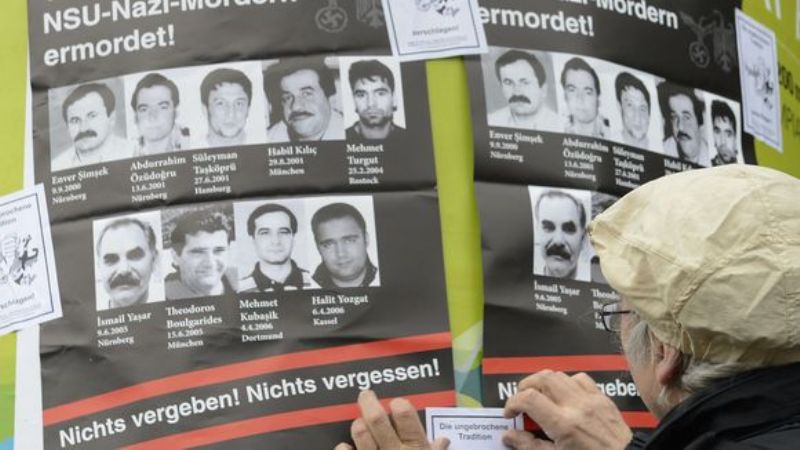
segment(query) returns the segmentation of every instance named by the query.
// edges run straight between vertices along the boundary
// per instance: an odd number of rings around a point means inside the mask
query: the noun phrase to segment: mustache
[[[572,254],[568,247],[563,244],[555,243],[545,248],[545,252],[546,256],[555,256],[560,257],[564,259],[571,259]]]
[[[517,102],[530,104],[531,102],[529,98],[525,96],[521,95],[512,95],[509,99],[509,103],[513,103]]]
[[[295,120],[313,116],[314,115],[310,112],[306,111],[295,111],[297,112],[292,112],[289,117],[289,121],[293,121]]]
[[[91,130],[87,130],[85,131],[80,132],[75,136],[74,140],[77,141],[87,138],[90,138],[97,137],[97,133],[95,131]]]
[[[116,276],[111,279],[109,285],[112,289],[117,287],[126,286],[135,287],[140,285],[140,278],[132,273],[124,273]]]
[[[680,140],[685,139],[687,140],[692,139],[691,136],[684,132],[680,132],[680,130],[677,135],[677,139]]]

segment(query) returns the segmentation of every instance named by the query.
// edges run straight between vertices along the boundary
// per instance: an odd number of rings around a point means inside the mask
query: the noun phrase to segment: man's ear
[[[667,386],[674,384],[674,381],[681,375],[682,367],[682,359],[680,351],[674,347],[654,339],[653,355],[655,367],[655,373],[657,382],[662,385]]]
[[[171,249],[172,263],[175,268],[179,267],[180,255],[174,248]]]

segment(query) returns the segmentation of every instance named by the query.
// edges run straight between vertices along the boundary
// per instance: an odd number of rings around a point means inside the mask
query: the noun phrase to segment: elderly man
[[[659,105],[664,119],[664,153],[669,156],[682,159],[703,166],[709,166],[710,159],[707,141],[704,136],[704,124],[705,104],[697,92],[693,89],[673,84],[665,81],[658,86]]]
[[[158,252],[155,232],[148,223],[133,217],[123,217],[112,221],[104,227],[97,238],[96,252],[98,276],[102,283],[104,294],[99,294],[98,310],[111,309],[136,305],[163,300],[153,296],[154,289],[150,286],[158,266]]]
[[[564,191],[554,189],[543,192],[537,199],[534,209],[536,220],[536,229],[534,233],[535,252],[534,259],[534,274],[567,279],[584,279],[588,278],[585,273],[580,273],[579,266],[580,256],[583,249],[586,231],[586,211],[584,205],[572,195]]]
[[[268,130],[268,138],[270,142],[284,142],[342,140],[345,138],[342,114],[331,106],[330,98],[336,93],[335,83],[331,70],[326,66],[322,58],[285,59],[268,67],[265,74],[265,91],[272,109],[271,117],[272,123]]]
[[[185,213],[178,217],[171,235],[171,242],[175,272],[168,275],[165,281],[165,292],[168,300],[225,295],[236,293],[228,275],[229,263],[229,250],[231,238],[231,231],[228,218],[222,213],[202,209]]]
[[[498,57],[495,63],[495,74],[501,87],[507,105],[488,114],[487,121],[490,126],[495,126],[554,132],[558,131],[559,121],[558,115],[546,104],[548,88],[547,74],[543,65],[535,55],[519,50],[509,50]]]
[[[553,442],[541,440],[524,431],[509,431],[504,438],[506,445],[518,449],[743,449],[748,448],[795,449],[800,441],[800,329],[796,324],[800,302],[800,181],[781,172],[753,166],[731,165],[682,173],[655,180],[626,195],[590,224],[590,235],[609,284],[620,293],[623,302],[606,306],[601,315],[608,329],[620,333],[622,347],[642,400],[661,422],[649,437],[634,436],[617,409],[588,375],[545,371],[531,375],[518,384],[518,392],[505,403],[507,416],[525,413],[538,423]],[[396,399],[391,404],[394,426],[371,392],[365,392],[359,399],[362,415],[351,428],[358,449],[446,448],[446,443],[427,444],[421,426],[408,402]],[[336,450],[351,448],[342,443]]]
[[[79,86],[70,92],[62,104],[62,117],[72,140],[73,145],[52,159],[51,170],[56,171],[132,157],[132,152],[124,139],[116,135],[114,131],[116,120],[116,102],[114,94],[106,84],[100,83],[90,83]]]

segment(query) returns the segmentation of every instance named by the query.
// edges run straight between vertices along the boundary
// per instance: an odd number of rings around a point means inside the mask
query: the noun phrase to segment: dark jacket
[[[335,284],[329,271],[323,262],[317,267],[312,277],[315,282],[322,288],[327,289],[339,289],[339,287]],[[377,269],[367,257],[366,264],[366,271],[360,287],[370,287],[375,280],[377,275]]]
[[[663,418],[656,430],[648,437],[636,435],[627,449],[668,450],[684,449],[689,450],[786,449],[800,449],[800,362],[789,365],[770,368],[744,373],[719,382],[684,401]]]

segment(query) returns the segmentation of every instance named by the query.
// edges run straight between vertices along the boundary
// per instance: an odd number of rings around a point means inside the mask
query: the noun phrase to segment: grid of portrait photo
[[[600,269],[599,260],[589,241],[587,230],[588,223],[612,205],[619,198],[612,195],[594,191],[538,186],[527,186],[531,204],[533,232],[533,275],[587,282],[607,284]]]
[[[377,235],[372,197],[367,195],[348,195],[241,201],[184,206],[104,218],[93,221],[96,305],[98,311],[164,301],[235,295],[241,293],[323,290],[333,291],[380,286]]]
[[[390,56],[329,57],[309,56],[260,61],[248,61],[145,72],[52,89],[48,92],[50,136],[51,172],[112,161],[163,154],[182,150],[222,149],[236,146],[296,142],[384,140],[404,134],[406,125],[400,63]]]
[[[679,159],[703,166],[743,163],[740,106],[738,102],[707,92],[678,84],[638,70],[595,58],[571,54],[496,47],[490,47],[489,53],[481,57],[488,126],[562,133],[603,139]]]

